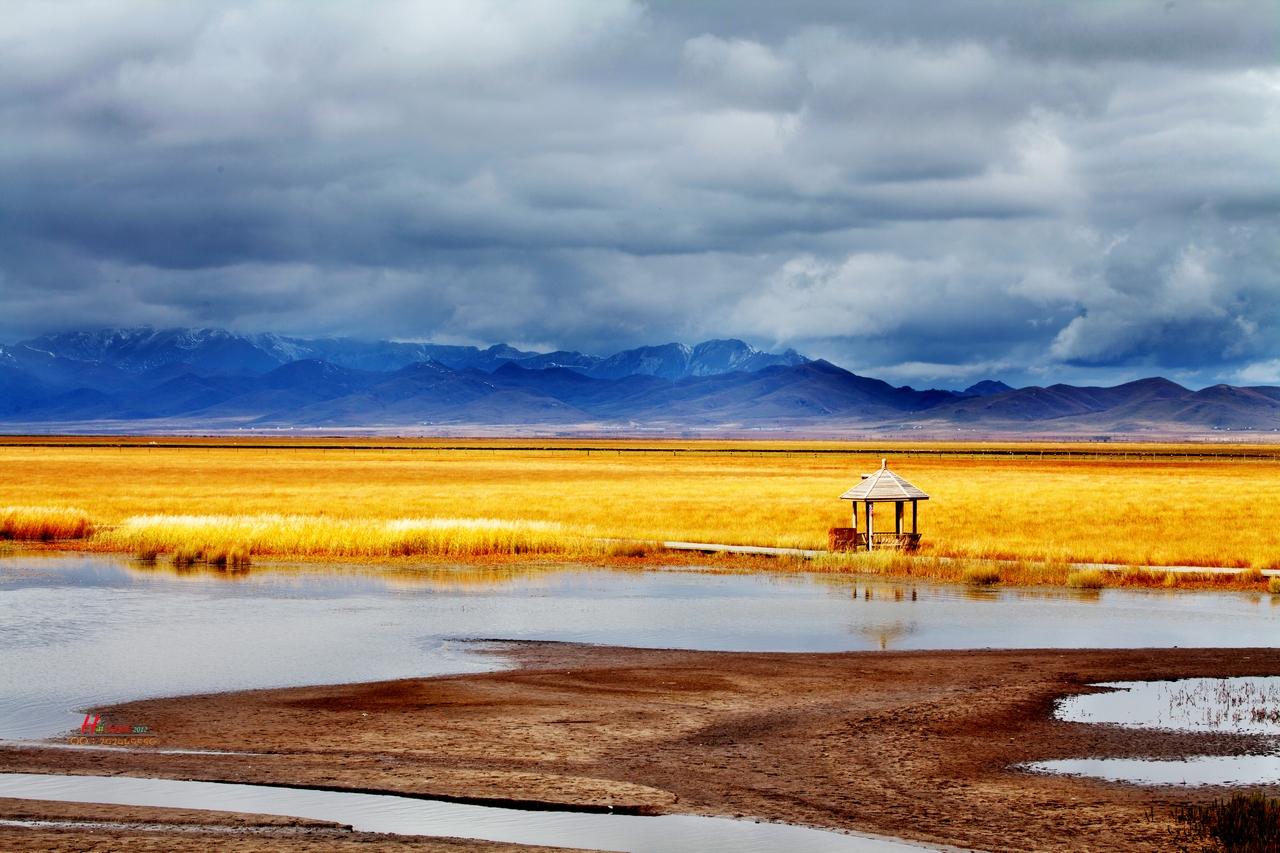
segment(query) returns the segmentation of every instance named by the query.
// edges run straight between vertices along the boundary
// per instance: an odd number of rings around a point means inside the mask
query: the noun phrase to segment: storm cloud
[[[736,336],[767,349],[790,347],[890,381],[950,387],[993,376],[1015,384],[1121,380],[1160,373],[1192,386],[1219,381],[1280,384],[1280,17],[1267,2],[640,3],[609,0],[435,3],[10,3],[0,21],[0,341],[74,328],[143,324],[566,349],[606,354],[635,345]]]

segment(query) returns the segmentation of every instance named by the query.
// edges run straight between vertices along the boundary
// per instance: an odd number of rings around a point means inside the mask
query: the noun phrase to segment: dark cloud
[[[764,347],[788,346],[900,382],[959,384],[992,375],[1016,382],[1115,381],[1161,371],[1188,383],[1280,381],[1280,196],[1274,151],[1280,150],[1280,66],[1274,57],[1278,20],[1268,4],[1219,2],[632,3],[615,0],[505,4],[443,1],[430,4],[12,4],[0,24],[0,338],[10,340],[63,328],[142,323],[546,347],[605,352],[652,342],[738,335]]]

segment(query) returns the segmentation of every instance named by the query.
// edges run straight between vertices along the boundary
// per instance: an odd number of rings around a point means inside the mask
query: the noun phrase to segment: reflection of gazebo
[[[869,550],[888,548],[914,549],[919,543],[918,523],[918,501],[930,499],[928,495],[887,468],[886,460],[882,460],[882,468],[870,475],[864,475],[861,483],[842,494],[840,499],[852,501],[852,528],[832,528],[829,532],[830,551]],[[893,533],[877,533],[874,529],[874,504],[892,501],[895,505],[895,528]],[[904,530],[904,508],[907,501],[911,502],[911,532]],[[865,531],[859,531],[858,519],[860,502],[865,504]]]

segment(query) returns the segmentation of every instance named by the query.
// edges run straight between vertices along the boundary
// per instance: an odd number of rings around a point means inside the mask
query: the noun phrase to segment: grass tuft
[[[1242,571],[1236,576],[1236,580],[1243,583],[1259,583],[1263,581],[1263,577],[1262,570],[1257,567],[1251,567]]]
[[[1066,580],[1066,587],[1081,589],[1101,589],[1107,585],[1106,573],[1098,569],[1087,569],[1070,573]]]
[[[985,586],[999,583],[1001,579],[1000,572],[996,566],[989,564],[981,564],[965,567],[960,578],[963,583],[976,586]]]
[[[1272,576],[1268,582],[1268,591],[1272,594],[1280,594],[1280,576]]]
[[[1179,808],[1175,814],[1176,820],[1185,827],[1182,834],[1193,843],[1200,842],[1202,851],[1220,851],[1224,853],[1275,853],[1280,850],[1280,800],[1268,798],[1263,793],[1236,793],[1224,800],[1215,800],[1211,805],[1203,806],[1189,805]]]
[[[204,560],[208,565],[233,571],[246,570],[250,564],[250,557],[248,549],[242,546],[227,546],[223,545],[214,547],[204,554]]]
[[[655,542],[618,541],[609,543],[604,547],[604,552],[607,556],[618,557],[650,557],[667,551],[661,543]]]
[[[85,538],[94,531],[85,511],[67,507],[47,507],[11,506],[0,509],[0,539],[48,541]]]
[[[1130,566],[1120,571],[1120,578],[1123,585],[1129,586],[1148,587],[1155,586],[1164,580],[1164,573],[1157,575],[1145,567],[1135,566]]]

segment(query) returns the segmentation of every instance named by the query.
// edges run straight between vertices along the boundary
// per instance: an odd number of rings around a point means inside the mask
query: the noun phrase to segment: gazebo
[[[887,460],[882,460],[881,468],[872,474],[862,474],[862,482],[841,495],[839,499],[852,501],[852,528],[831,528],[829,532],[829,547],[831,551],[844,551],[865,549],[869,551],[886,548],[914,550],[920,540],[918,529],[918,501],[930,499],[927,494],[887,468]],[[876,533],[874,529],[874,504],[889,502],[895,503],[895,532]],[[909,533],[905,531],[904,507],[908,500],[911,504],[911,529]],[[859,531],[859,503],[865,504],[865,531]]]

